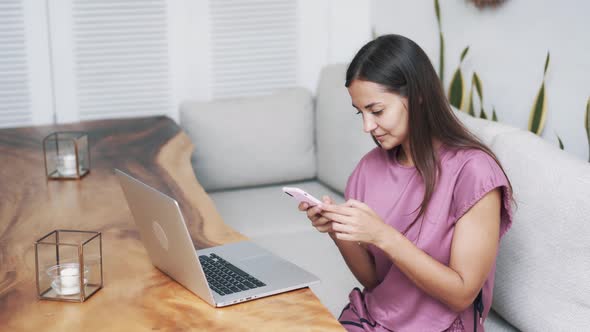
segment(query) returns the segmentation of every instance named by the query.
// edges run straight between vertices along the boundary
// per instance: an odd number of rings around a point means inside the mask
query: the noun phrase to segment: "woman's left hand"
[[[377,245],[384,235],[393,228],[384,223],[380,217],[367,205],[357,200],[350,199],[344,205],[323,204],[321,214],[325,217],[334,221],[331,225],[337,239],[348,241],[354,241],[362,243],[368,243]]]

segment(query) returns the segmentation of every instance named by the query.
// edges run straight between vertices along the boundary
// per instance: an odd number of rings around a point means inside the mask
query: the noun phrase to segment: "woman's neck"
[[[400,148],[397,156],[397,160],[399,164],[403,166],[410,167],[415,166],[410,151],[409,143],[402,143],[401,148]]]
[[[405,143],[402,143],[398,153],[397,158],[398,163],[402,165],[402,166],[411,167],[415,166],[411,153],[409,141]],[[432,144],[434,151],[438,151],[438,150],[442,144],[440,141],[436,140],[433,139]]]

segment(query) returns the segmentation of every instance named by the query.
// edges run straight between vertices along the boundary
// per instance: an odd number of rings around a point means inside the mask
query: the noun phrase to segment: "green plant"
[[[454,73],[449,87],[449,103],[459,109],[463,108],[464,85],[463,81],[463,77],[461,69],[461,65],[463,61],[469,50],[469,46],[462,51],[460,58],[460,62],[458,67]]]
[[[472,88],[473,90],[473,85],[475,86],[478,96],[480,103],[480,118],[484,119],[488,118],[484,110],[483,103],[483,93],[481,81],[479,77],[475,71],[473,73],[473,81]]]
[[[485,111],[483,104],[483,92],[481,80],[475,71],[474,73],[473,71],[470,90],[465,112],[474,117],[476,116],[473,101],[473,92],[476,92],[480,102],[480,113],[479,117],[483,119],[488,119],[488,116]],[[492,107],[492,116],[491,121],[497,122],[498,118],[494,107]]]
[[[471,84],[469,95],[469,97],[467,107],[467,113],[472,116],[475,117],[475,113],[474,109],[473,98],[474,86],[476,79],[476,74],[475,71],[472,75]]]
[[[473,96],[474,86],[480,101],[480,113],[479,117],[484,119],[488,118],[483,106],[483,91],[481,81],[475,71],[473,72],[470,92],[467,101],[465,100],[463,80],[461,66],[470,46],[468,46],[462,51],[459,64],[457,69],[454,73],[450,83],[448,92],[449,96],[449,102],[457,108],[466,112],[472,116],[476,116],[473,103]],[[542,83],[537,94],[529,116],[528,130],[540,136],[544,128],[547,112],[545,86],[545,80],[550,61],[550,52],[548,51],[546,57],[544,68]],[[444,84],[443,76],[444,68],[444,40],[441,25],[441,16],[439,2],[438,0],[434,0],[434,4],[438,27],[439,34],[440,48],[439,74],[441,82]],[[590,161],[590,96],[587,101],[584,124],[588,141],[589,149],[589,163]],[[492,112],[491,121],[499,121],[494,106],[492,106]],[[557,137],[560,149],[564,150],[564,144],[560,137],[555,133]]]
[[[440,80],[444,87],[444,40],[441,27],[441,22],[440,9],[439,2],[438,0],[434,0],[435,10],[438,25],[439,33],[439,56],[440,54],[439,61],[439,76]]]
[[[473,103],[473,92],[475,87],[480,103],[480,118],[487,119],[488,117],[483,106],[483,93],[481,81],[476,73],[473,73],[468,100],[466,99],[465,88],[465,84],[463,78],[462,67],[463,62],[469,51],[469,45],[462,50],[460,57],[460,62],[451,79],[448,90],[448,95],[449,103],[458,109],[466,111],[469,114],[475,117],[475,113]],[[434,0],[434,5],[438,24],[440,45],[440,51],[439,74],[441,82],[444,84],[443,76],[444,70],[444,39],[442,34],[440,9],[438,0]],[[497,115],[494,108],[492,115],[492,121],[498,121]]]
[[[550,54],[551,53],[547,52],[545,63],[542,83],[540,88],[535,99],[529,118],[528,129],[532,132],[538,135],[541,135],[544,128],[546,117],[547,110],[546,107],[545,80],[546,75],[550,60]]]
[[[564,146],[562,141],[558,134],[556,132],[555,134],[558,140],[559,148],[562,150],[564,150]]]

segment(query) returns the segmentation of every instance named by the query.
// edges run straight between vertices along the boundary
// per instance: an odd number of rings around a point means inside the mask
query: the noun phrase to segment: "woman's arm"
[[[397,267],[422,290],[443,303],[456,312],[462,312],[473,302],[486,279],[495,261],[499,242],[501,195],[499,188],[487,194],[464,215],[457,222],[452,243],[449,266],[442,264],[417,247],[395,229],[386,224],[366,205],[357,201],[348,201],[347,207],[333,206],[324,206],[323,216],[335,221],[332,226],[336,234],[336,238],[343,241],[359,241],[374,244],[386,253]]]
[[[346,241],[337,239],[333,232],[330,234],[350,270],[356,278],[365,288],[371,289],[378,285],[375,264],[373,258],[364,246],[355,242]]]

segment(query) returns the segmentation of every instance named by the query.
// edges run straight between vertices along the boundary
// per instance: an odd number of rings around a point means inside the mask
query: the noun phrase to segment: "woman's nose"
[[[365,116],[363,119],[363,128],[364,132],[369,133],[373,131],[377,126],[375,122],[372,118],[371,116]]]

